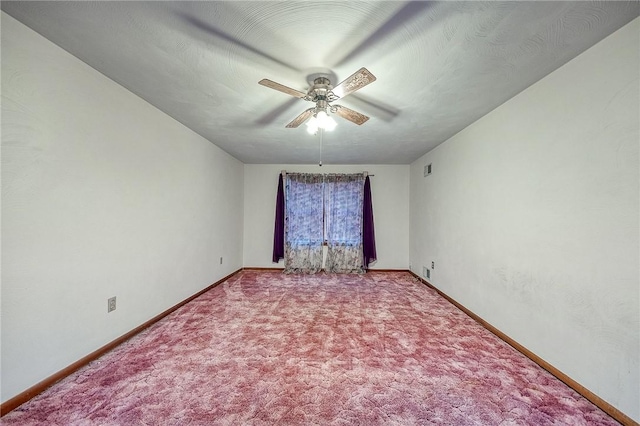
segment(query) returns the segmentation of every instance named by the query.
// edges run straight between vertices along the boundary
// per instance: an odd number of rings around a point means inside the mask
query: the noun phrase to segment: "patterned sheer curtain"
[[[322,247],[323,243],[323,174],[287,174],[285,188],[285,246],[284,255],[285,273],[314,273],[320,271],[322,267],[323,253]]]
[[[363,212],[364,184],[365,178],[363,174],[330,174],[325,177],[324,195],[325,207],[325,234],[328,248],[325,268],[327,272],[348,273],[364,273],[362,236],[363,226]]]

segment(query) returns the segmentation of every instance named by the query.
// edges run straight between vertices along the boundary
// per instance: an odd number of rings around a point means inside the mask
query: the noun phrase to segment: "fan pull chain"
[[[319,130],[318,128],[319,134],[319,145],[320,143],[319,150],[319,165],[321,168],[322,164],[322,151],[323,137],[323,133],[324,131],[321,127]]]

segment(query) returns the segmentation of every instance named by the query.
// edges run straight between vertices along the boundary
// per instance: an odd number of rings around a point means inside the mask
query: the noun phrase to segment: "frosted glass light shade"
[[[309,134],[315,134],[319,128],[328,131],[334,130],[337,124],[333,118],[329,116],[326,112],[322,110],[313,115],[306,124],[307,126],[307,130]]]

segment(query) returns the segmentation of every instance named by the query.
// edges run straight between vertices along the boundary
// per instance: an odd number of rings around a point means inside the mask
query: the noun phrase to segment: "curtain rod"
[[[370,176],[368,177],[373,177],[376,175],[374,174],[369,174],[368,171],[363,171],[362,173],[365,177]],[[285,170],[282,170],[281,173],[284,177],[285,176],[289,173]],[[326,176],[326,173],[325,174]]]

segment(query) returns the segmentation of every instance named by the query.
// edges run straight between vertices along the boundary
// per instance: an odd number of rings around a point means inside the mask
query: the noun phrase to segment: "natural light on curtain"
[[[325,176],[324,192],[325,214],[325,236],[328,248],[325,268],[328,272],[351,273],[359,273],[364,272],[362,244],[364,178],[363,174],[330,174]]]
[[[323,242],[327,247],[327,257],[324,268],[329,272],[356,273],[364,272],[377,259],[370,180],[366,174],[332,174],[328,175],[314,174],[286,174],[283,171],[278,180],[272,261],[277,264],[283,258],[286,273],[298,272],[315,273],[322,269],[323,258],[322,254]]]
[[[284,241],[285,245],[284,256],[286,273],[298,272],[309,273],[314,273],[322,270],[323,250],[322,252],[323,239],[323,176],[319,174],[287,174],[285,186],[285,230]]]

